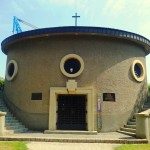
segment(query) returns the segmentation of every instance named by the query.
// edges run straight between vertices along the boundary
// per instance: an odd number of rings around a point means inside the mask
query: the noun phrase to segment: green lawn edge
[[[0,142],[0,150],[28,150],[27,145],[29,143],[25,142],[12,142],[9,141],[5,142]]]
[[[119,146],[114,149],[116,150],[150,150],[150,144],[126,144]]]

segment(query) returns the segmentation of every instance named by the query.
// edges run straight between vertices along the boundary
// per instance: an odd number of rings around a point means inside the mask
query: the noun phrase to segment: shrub
[[[0,78],[0,90],[3,90],[4,84],[4,80],[1,76]]]
[[[150,84],[148,84],[148,91],[150,94]]]

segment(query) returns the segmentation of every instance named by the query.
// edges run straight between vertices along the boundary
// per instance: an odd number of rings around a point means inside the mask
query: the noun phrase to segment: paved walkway
[[[72,143],[108,143],[117,144],[132,143],[136,144],[145,143],[149,142],[145,139],[137,139],[134,137],[123,134],[116,132],[109,132],[107,133],[99,133],[96,135],[88,135],[70,134],[52,134],[34,133],[27,133],[13,134],[2,136],[0,136],[0,141],[23,141],[40,142],[55,142]]]
[[[28,150],[114,150],[115,148],[116,147],[120,145],[118,144],[110,144],[94,143],[62,143],[46,142],[30,142],[32,143],[28,144]]]

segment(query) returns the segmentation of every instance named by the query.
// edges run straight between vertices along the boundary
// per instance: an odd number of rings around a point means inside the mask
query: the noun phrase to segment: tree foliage
[[[4,84],[4,80],[1,76],[0,78],[0,90],[3,90]]]
[[[150,84],[148,84],[148,91],[150,94]]]

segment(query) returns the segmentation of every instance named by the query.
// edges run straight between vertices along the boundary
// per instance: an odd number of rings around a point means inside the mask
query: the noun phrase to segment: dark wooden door
[[[57,100],[58,104],[57,117],[57,121],[56,125],[58,130],[85,130],[87,129],[86,118],[86,95],[58,95],[58,99]]]

